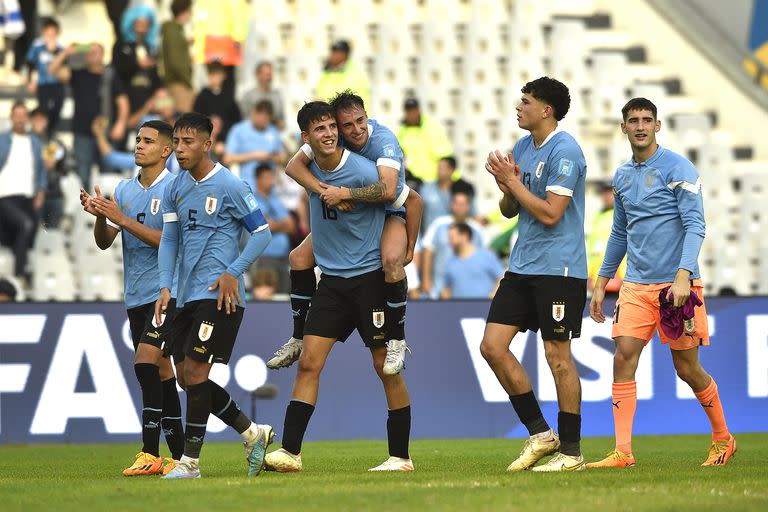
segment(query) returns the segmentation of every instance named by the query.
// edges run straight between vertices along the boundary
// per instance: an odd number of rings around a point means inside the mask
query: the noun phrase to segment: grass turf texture
[[[521,449],[522,441],[503,439],[414,441],[411,448],[417,471],[410,473],[370,473],[365,471],[386,459],[386,441],[306,442],[302,454],[306,469],[298,474],[263,473],[257,478],[247,479],[243,449],[236,443],[207,443],[203,450],[202,479],[193,481],[160,481],[158,477],[123,477],[120,472],[133,461],[135,445],[60,445],[0,446],[0,509],[6,512],[20,510],[256,510],[413,510],[417,509],[473,511],[478,510],[610,510],[614,511],[649,510],[768,510],[768,434],[738,434],[738,452],[726,467],[700,467],[709,445],[709,436],[635,437],[634,445],[637,467],[620,470],[591,470],[566,474],[507,473],[505,469]],[[598,460],[614,446],[611,438],[592,438],[582,441],[586,460]]]

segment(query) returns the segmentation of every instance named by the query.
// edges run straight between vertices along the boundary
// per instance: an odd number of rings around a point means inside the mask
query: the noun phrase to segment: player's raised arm
[[[309,168],[313,155],[312,151],[308,144],[304,144],[291,159],[286,166],[285,171],[288,176],[298,183],[308,191],[320,194],[325,189],[325,185],[320,182],[312,173]]]

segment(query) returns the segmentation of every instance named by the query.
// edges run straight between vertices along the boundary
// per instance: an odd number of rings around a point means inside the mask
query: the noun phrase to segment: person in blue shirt
[[[166,466],[172,467],[175,463],[163,460],[159,455],[159,433],[162,425],[173,460],[179,460],[183,453],[184,436],[181,418],[181,409],[173,369],[169,358],[172,353],[178,369],[182,367],[185,354],[170,342],[168,329],[154,324],[154,305],[159,293],[157,251],[162,231],[162,215],[160,207],[164,191],[174,178],[164,166],[172,150],[172,126],[160,121],[150,121],[141,126],[136,137],[135,164],[140,167],[139,174],[118,184],[111,200],[103,197],[97,184],[95,198],[81,189],[80,198],[85,210],[96,216],[94,235],[97,246],[104,251],[111,246],[119,233],[122,237],[124,276],[124,296],[135,353],[134,370],[142,391],[142,432],[143,446],[133,465],[123,471],[126,476],[161,474]]]
[[[376,163],[381,180],[364,187],[338,187],[321,183],[307,168],[313,156],[311,149],[306,143],[287,165],[286,174],[310,191],[321,195],[327,205],[344,209],[359,203],[387,204],[387,219],[382,236],[381,250],[387,300],[385,312],[388,318],[396,320],[388,324],[388,354],[383,371],[389,375],[397,374],[404,368],[405,354],[408,349],[405,339],[405,316],[408,288],[404,268],[412,259],[421,221],[423,202],[419,194],[406,185],[402,150],[394,134],[386,127],[368,118],[362,98],[347,89],[336,95],[330,102],[336,116],[344,147]],[[314,267],[316,263],[312,249],[312,236],[310,235],[290,254],[291,274],[291,304],[294,326],[292,336],[267,363],[267,367],[275,369],[289,366],[298,359],[301,349],[304,323],[311,299],[315,292]]]
[[[441,292],[441,299],[471,299],[492,298],[500,281],[504,274],[504,269],[495,254],[481,246],[476,246],[473,242],[473,229],[465,223],[457,222],[449,228],[449,243],[455,255],[445,265],[444,280],[445,284]]]
[[[183,170],[166,189],[162,202],[163,228],[158,254],[160,295],[155,305],[155,321],[160,326],[170,303],[174,273],[178,273],[177,312],[172,323],[175,342],[183,344],[185,351],[184,379],[186,384],[187,405],[184,454],[171,472],[164,479],[200,478],[199,461],[209,413],[216,411],[223,421],[237,430],[244,440],[249,476],[257,476],[261,470],[266,449],[273,436],[271,426],[253,424],[223,389],[208,379],[213,363],[228,363],[244,312],[243,274],[269,244],[271,235],[268,225],[249,186],[224,167],[210,160],[212,123],[209,118],[197,113],[185,113],[174,125],[173,140],[178,162]],[[239,249],[240,235],[244,228],[251,236],[241,254]]]
[[[52,136],[58,126],[61,111],[63,104],[65,92],[64,85],[60,79],[49,71],[49,67],[58,54],[63,51],[63,47],[58,41],[60,26],[54,18],[43,18],[41,25],[41,38],[35,40],[27,52],[26,59],[30,72],[28,88],[31,93],[35,94],[38,102],[38,107],[46,113],[49,119],[48,130],[48,137]]]
[[[642,351],[658,330],[662,343],[669,344],[677,376],[689,385],[709,418],[712,430],[712,442],[704,466],[725,465],[736,451],[736,442],[728,429],[716,382],[699,363],[698,347],[709,345],[708,319],[702,293],[703,289],[697,258],[705,236],[705,223],[700,174],[691,162],[657,143],[656,134],[661,128],[656,106],[647,98],[633,98],[622,109],[622,132],[627,135],[632,151],[632,159],[618,168],[612,181],[615,198],[613,224],[590,306],[590,315],[598,324],[606,321],[602,309],[606,286],[627,254],[627,270],[614,311],[612,333],[616,346],[614,361],[613,408],[616,438],[615,448],[603,460],[588,464],[591,468],[635,466],[631,442],[632,427],[637,403],[635,374]],[[684,323],[684,331],[675,339],[663,331],[660,310],[663,294],[677,308],[683,307],[695,294],[702,304],[694,309],[693,317]]]
[[[263,163],[256,170],[256,183],[255,196],[268,222],[272,235],[272,240],[254,266],[255,270],[268,268],[274,270],[277,276],[276,293],[287,294],[290,288],[288,270],[289,266],[288,255],[291,249],[289,235],[295,231],[296,224],[293,217],[284,206],[274,187],[275,181],[275,170],[268,165]]]
[[[380,245],[385,222],[384,205],[362,203],[352,210],[346,211],[330,206],[319,193],[310,192],[310,214],[314,257],[323,274],[308,313],[304,330],[304,341],[290,403],[287,407],[281,448],[268,454],[265,460],[266,468],[284,473],[302,470],[301,448],[304,435],[317,401],[320,375],[330,352],[336,341],[345,341],[355,329],[371,352],[374,367],[383,384],[389,409],[387,427],[390,457],[371,471],[397,471],[414,470],[408,450],[411,418],[409,394],[402,374],[388,375],[383,371],[386,357],[386,324],[393,321],[384,310],[385,298]],[[297,115],[303,141],[312,149],[313,159],[310,169],[315,178],[330,186],[354,188],[364,188],[379,182],[379,175],[373,162],[338,145],[338,128],[332,107],[325,102],[315,101],[304,105]]]
[[[275,164],[279,164],[285,162],[286,156],[279,130],[272,123],[273,106],[269,100],[261,100],[252,106],[250,119],[243,120],[232,126],[226,137],[225,152],[222,162],[225,165],[240,164],[240,177],[255,189],[256,179],[255,171],[259,165],[266,164],[273,168]]]
[[[466,191],[474,201],[475,193],[474,186],[461,178],[453,180],[458,164],[455,156],[446,156],[438,159],[437,172],[437,179],[432,182],[424,182],[418,190],[424,202],[424,209],[422,223],[423,228],[429,227],[435,219],[450,213],[450,208],[452,195],[456,190]],[[474,204],[470,211],[474,215]]]
[[[558,123],[567,114],[570,104],[569,88],[555,79],[543,77],[527,83],[521,90],[523,96],[516,108],[518,125],[531,133],[519,140],[508,156],[496,151],[489,154],[486,167],[503,193],[500,203],[501,212],[507,219],[519,214],[519,234],[510,256],[509,268],[492,301],[481,346],[481,352],[508,394],[515,410],[531,436],[518,458],[509,465],[508,471],[526,470],[547,455],[559,452],[547,462],[532,469],[539,472],[584,470],[584,461],[580,451],[581,395],[579,375],[571,353],[571,339],[579,337],[586,298],[587,266],[583,224],[584,220],[586,164],[581,148],[573,137],[558,127]],[[544,419],[525,370],[508,348],[517,332],[541,331],[547,361],[554,377],[560,410],[558,417],[558,437]]]

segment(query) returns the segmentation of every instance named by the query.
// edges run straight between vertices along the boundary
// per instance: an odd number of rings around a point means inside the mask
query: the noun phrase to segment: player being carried
[[[327,185],[318,180],[309,169],[314,151],[305,143],[286,167],[286,173],[309,191],[319,195],[327,206],[342,210],[353,207],[355,203],[387,203],[386,219],[381,240],[381,263],[384,271],[386,304],[384,313],[387,320],[387,355],[383,370],[386,375],[395,375],[403,369],[406,349],[404,322],[408,288],[403,267],[411,261],[420,226],[423,202],[420,196],[406,185],[402,151],[396,137],[389,129],[368,117],[361,97],[348,90],[336,95],[330,102],[345,148],[361,155],[376,163],[380,180],[365,186],[355,187]],[[266,364],[273,369],[289,366],[298,359],[302,346],[303,333],[307,312],[316,290],[314,268],[316,263],[312,248],[312,233],[289,255],[291,270],[291,307],[293,314],[293,335]]]
[[[212,126],[210,119],[198,113],[188,113],[181,116],[174,126],[173,138],[177,159],[183,172],[166,189],[161,206],[164,224],[158,253],[160,294],[155,306],[155,321],[159,326],[171,300],[171,287],[178,258],[178,277],[177,310],[172,326],[175,342],[183,344],[185,350],[184,379],[186,383],[187,404],[184,454],[171,472],[163,478],[199,478],[199,460],[209,413],[213,412],[240,433],[245,445],[249,476],[258,475],[262,468],[264,455],[273,435],[271,426],[253,424],[222,388],[208,378],[213,363],[228,364],[244,312],[244,288],[242,275],[272,240],[268,225],[248,185],[209,157]],[[239,248],[242,228],[251,234],[241,254]]]
[[[669,344],[677,375],[690,386],[710,420],[712,431],[712,442],[704,466],[725,465],[736,451],[736,442],[727,427],[723,408],[715,381],[701,366],[698,356],[699,347],[709,345],[708,324],[697,258],[706,233],[700,175],[692,163],[680,155],[660,146],[655,139],[661,127],[656,106],[646,98],[632,98],[622,109],[622,132],[627,135],[633,155],[632,159],[618,168],[612,181],[615,197],[613,224],[602,266],[599,272],[590,306],[590,315],[598,324],[606,321],[602,309],[606,286],[627,253],[627,272],[614,310],[612,336],[616,344],[612,398],[616,441],[615,448],[603,460],[588,464],[589,468],[627,467],[635,465],[631,442],[632,426],[637,404],[635,374],[642,351],[658,330],[662,343]]]
[[[371,352],[375,369],[383,384],[389,411],[387,426],[390,458],[371,471],[411,471],[413,467],[409,453],[409,441],[411,417],[409,394],[402,374],[390,375],[385,373],[387,324],[396,320],[385,314],[385,297],[380,245],[385,223],[385,208],[381,205],[362,203],[350,211],[342,211],[328,205],[317,192],[310,191],[310,208],[314,258],[322,271],[322,276],[308,312],[304,329],[304,341],[290,403],[287,407],[281,448],[268,454],[265,463],[267,469],[282,472],[293,472],[302,470],[301,448],[304,435],[317,401],[320,374],[336,340],[343,341],[356,329]],[[304,105],[297,115],[304,142],[310,146],[314,159],[310,167],[314,177],[330,186],[361,189],[380,183],[375,163],[338,145],[338,128],[332,107],[324,102],[315,101]]]
[[[103,250],[111,247],[119,232],[122,237],[124,284],[124,297],[135,354],[134,370],[142,392],[142,434],[143,446],[132,465],[123,471],[125,476],[152,475],[171,471],[183,453],[184,435],[181,419],[181,409],[173,369],[169,358],[172,350],[175,363],[180,369],[184,358],[184,352],[173,346],[167,327],[154,324],[154,304],[159,294],[157,253],[162,233],[162,218],[160,206],[164,191],[174,177],[165,167],[166,161],[172,152],[172,127],[163,121],[148,121],[141,126],[136,137],[135,162],[140,168],[138,176],[119,182],[111,199],[103,197],[97,185],[95,198],[81,188],[80,199],[85,211],[95,215],[94,238],[98,247]],[[164,459],[159,456],[159,438],[161,425],[173,459]]]

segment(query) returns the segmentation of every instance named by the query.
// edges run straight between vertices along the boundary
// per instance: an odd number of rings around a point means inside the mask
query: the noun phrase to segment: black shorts
[[[309,309],[303,334],[335,339],[344,342],[356,328],[365,345],[370,348],[381,347],[386,345],[384,309],[385,304],[384,293],[384,272],[381,269],[350,278],[322,275]]]
[[[538,275],[522,275],[510,272],[506,272],[495,295],[489,310],[487,322],[518,326],[524,332],[529,329],[533,331],[540,330],[543,340],[567,340],[580,337],[582,316],[586,302],[586,280],[569,277]]]
[[[134,308],[128,309],[127,312],[134,349],[137,350],[139,344],[144,343],[158,348],[163,351],[163,358],[173,355],[175,363],[183,362],[184,356],[183,347],[178,347],[174,340],[172,325],[175,312],[175,299],[171,299],[166,314],[165,320],[160,327],[156,327],[154,322],[155,302],[148,303]]]
[[[203,362],[227,364],[230,358],[244,313],[244,308],[237,306],[235,312],[227,315],[225,309],[217,310],[217,301],[213,299],[204,299],[186,303],[183,308],[177,311],[172,325],[173,335],[177,342],[182,346],[187,357]]]
[[[391,217],[396,217],[402,219],[402,221],[406,221],[406,212],[401,210],[386,210],[385,213],[385,219],[389,219]]]

